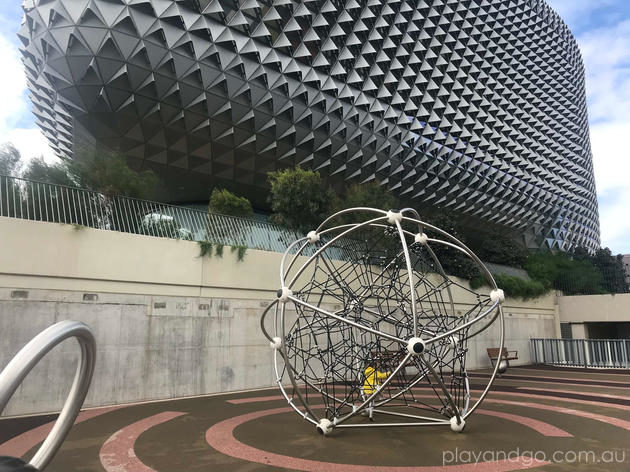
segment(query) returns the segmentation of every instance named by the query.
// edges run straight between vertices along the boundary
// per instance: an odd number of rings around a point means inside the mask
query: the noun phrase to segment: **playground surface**
[[[300,419],[288,406],[277,388],[85,410],[80,415],[65,443],[46,471],[51,472],[87,471],[126,472],[240,471],[395,472],[490,472],[530,469],[544,471],[630,471],[630,372],[528,367],[511,368],[506,375],[497,379],[490,394],[480,408],[469,417],[465,431],[459,435],[444,427],[356,428],[337,430],[325,437],[317,434],[313,425]],[[0,419],[0,454],[29,458],[51,428],[53,415]],[[475,399],[488,381],[489,371],[470,372],[471,393]]]

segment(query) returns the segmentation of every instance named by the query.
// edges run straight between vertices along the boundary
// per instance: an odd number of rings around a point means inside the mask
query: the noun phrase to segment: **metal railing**
[[[535,364],[546,364],[576,367],[613,368],[630,368],[630,339],[613,339],[609,340],[591,339],[531,339],[532,359]]]
[[[204,211],[122,196],[108,196],[89,190],[0,175],[0,216],[72,225],[97,229],[195,241],[210,241],[215,244],[238,246],[277,252],[284,252],[289,244],[302,236],[278,225],[255,220],[209,213]]]
[[[625,279],[625,274],[623,270],[623,265],[618,268],[597,267],[597,271],[600,275],[600,279],[598,283],[599,287],[599,291],[595,290],[592,284],[585,284],[583,279],[574,277],[570,277],[560,280],[555,283],[555,288],[562,291],[566,295],[587,295],[611,293],[630,293],[630,286]]]

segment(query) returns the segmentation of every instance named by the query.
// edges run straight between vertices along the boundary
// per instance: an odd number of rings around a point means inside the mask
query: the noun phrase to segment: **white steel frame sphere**
[[[261,327],[273,350],[276,381],[287,402],[299,415],[317,427],[318,432],[328,436],[335,428],[401,426],[449,426],[454,432],[462,432],[468,418],[485,399],[497,375],[501,362],[497,362],[487,385],[477,400],[471,405],[466,363],[468,340],[499,321],[499,352],[503,352],[504,342],[503,291],[498,288],[490,272],[472,251],[447,232],[421,220],[417,212],[409,207],[399,211],[359,207],[342,210],[329,217],[316,229],[291,244],[283,256],[280,268],[280,288],[275,299],[262,314]],[[463,253],[478,267],[492,289],[488,294],[476,293],[445,273],[433,249],[439,246]],[[455,302],[452,288],[467,292],[466,304]],[[267,317],[273,313],[273,336],[267,328]],[[393,417],[391,421],[374,421],[375,414],[379,419]],[[458,312],[455,305],[470,307]]]

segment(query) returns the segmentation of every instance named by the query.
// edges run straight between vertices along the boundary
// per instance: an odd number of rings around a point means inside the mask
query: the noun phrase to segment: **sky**
[[[586,83],[590,130],[599,207],[602,247],[608,247],[615,253],[630,253],[630,173],[630,145],[624,143],[623,138],[630,135],[630,0],[546,0],[566,22],[576,38],[581,49],[586,69]],[[25,159],[40,155],[51,162],[56,159],[34,122],[18,48],[19,42],[16,33],[21,21],[21,2],[17,0],[0,0],[0,64],[2,68],[0,75],[0,143],[11,142],[19,149]]]

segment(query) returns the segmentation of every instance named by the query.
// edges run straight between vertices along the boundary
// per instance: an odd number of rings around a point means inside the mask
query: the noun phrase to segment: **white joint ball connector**
[[[269,344],[272,349],[277,350],[282,346],[282,341],[280,337],[275,337],[274,336],[273,341],[272,340]]]
[[[451,430],[455,432],[460,433],[464,430],[466,423],[464,419],[460,416],[460,421],[458,424],[457,417],[458,416],[453,416],[450,420],[450,424]]]
[[[314,244],[320,240],[320,235],[315,231],[313,230],[307,233],[307,239],[310,244]]]
[[[289,299],[289,297],[293,295],[293,292],[287,287],[283,287],[277,291],[277,297],[281,302],[286,303]]]
[[[426,245],[428,241],[428,236],[424,233],[417,233],[414,238],[415,242],[421,245]]]
[[[420,338],[415,337],[408,340],[407,348],[408,352],[414,355],[419,355],[423,353],[426,347],[424,340]]]
[[[490,292],[490,298],[493,303],[498,301],[499,303],[503,303],[505,300],[505,295],[503,290],[501,289],[495,289]]]
[[[401,212],[397,212],[393,210],[389,210],[388,212],[387,210],[387,219],[388,223],[393,225],[397,223],[395,222],[401,223],[403,217]]]
[[[334,425],[331,421],[325,418],[324,418],[319,421],[319,422],[316,427],[317,430],[319,434],[321,434],[325,436],[331,433],[333,429]]]

